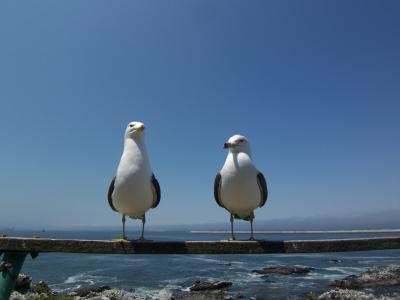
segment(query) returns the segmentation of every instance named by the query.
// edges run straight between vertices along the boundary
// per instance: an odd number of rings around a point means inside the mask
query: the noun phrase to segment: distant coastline
[[[368,229],[364,230],[255,230],[254,233],[263,234],[351,234],[374,233],[400,233],[400,229]],[[231,232],[228,230],[191,230],[190,233],[197,234],[226,234]],[[243,234],[247,234],[251,231],[244,230],[238,230],[234,233]]]

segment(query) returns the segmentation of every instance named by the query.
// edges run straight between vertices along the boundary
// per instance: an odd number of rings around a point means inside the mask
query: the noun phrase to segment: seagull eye
[[[240,138],[239,143],[243,143],[244,141],[245,140],[241,139]]]
[[[133,124],[129,124],[129,127],[133,127],[134,125]]]

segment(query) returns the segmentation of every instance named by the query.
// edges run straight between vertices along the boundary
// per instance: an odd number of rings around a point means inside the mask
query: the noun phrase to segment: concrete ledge
[[[157,241],[150,242],[107,240],[80,240],[33,238],[4,237],[0,237],[0,252],[10,251],[37,252],[91,253],[112,254],[257,254],[280,253],[304,253],[337,252],[395,249],[400,249],[400,237],[390,237],[368,238],[312,240],[263,241],[265,240],[253,241]]]

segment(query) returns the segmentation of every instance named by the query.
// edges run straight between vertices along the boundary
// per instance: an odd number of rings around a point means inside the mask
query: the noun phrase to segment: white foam
[[[85,272],[86,273],[80,273],[67,277],[62,283],[58,283],[50,285],[50,287],[58,292],[64,292],[78,289],[86,285],[92,285],[103,282],[108,284],[114,282],[118,281],[116,277],[103,276],[90,274]]]
[[[72,284],[78,282],[86,282],[90,284],[93,283],[93,280],[88,278],[89,275],[85,273],[80,273],[72,276],[70,276],[62,283],[68,284]]]
[[[356,272],[363,272],[367,270],[367,268],[357,267],[328,267],[323,269],[325,270],[338,272],[344,274],[348,274],[350,275],[355,273]]]
[[[218,260],[205,257],[197,256],[199,257],[190,257],[195,260],[199,260],[205,262],[212,263],[225,264],[229,264],[229,261]]]

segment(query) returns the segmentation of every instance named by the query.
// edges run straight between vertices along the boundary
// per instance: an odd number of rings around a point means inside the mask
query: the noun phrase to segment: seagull
[[[228,210],[230,214],[231,232],[231,238],[228,240],[235,240],[233,225],[234,219],[240,219],[250,221],[251,227],[251,233],[250,240],[254,240],[253,229],[254,211],[256,208],[264,206],[267,200],[268,192],[266,181],[264,175],[256,168],[251,159],[251,151],[249,141],[245,136],[239,135],[233,135],[228,141],[224,143],[224,148],[229,150],[226,160],[221,170],[216,176],[214,184],[214,196],[218,205]]]
[[[146,149],[144,137],[144,124],[140,122],[130,122],[125,131],[124,144],[124,148],[120,162],[115,176],[112,180],[108,192],[108,201],[111,209],[122,214],[122,239],[127,240],[125,233],[125,217],[127,216],[133,219],[142,219],[142,231],[139,240],[144,240],[145,213],[151,208],[155,208],[159,204],[161,196],[160,186],[151,169]]]

